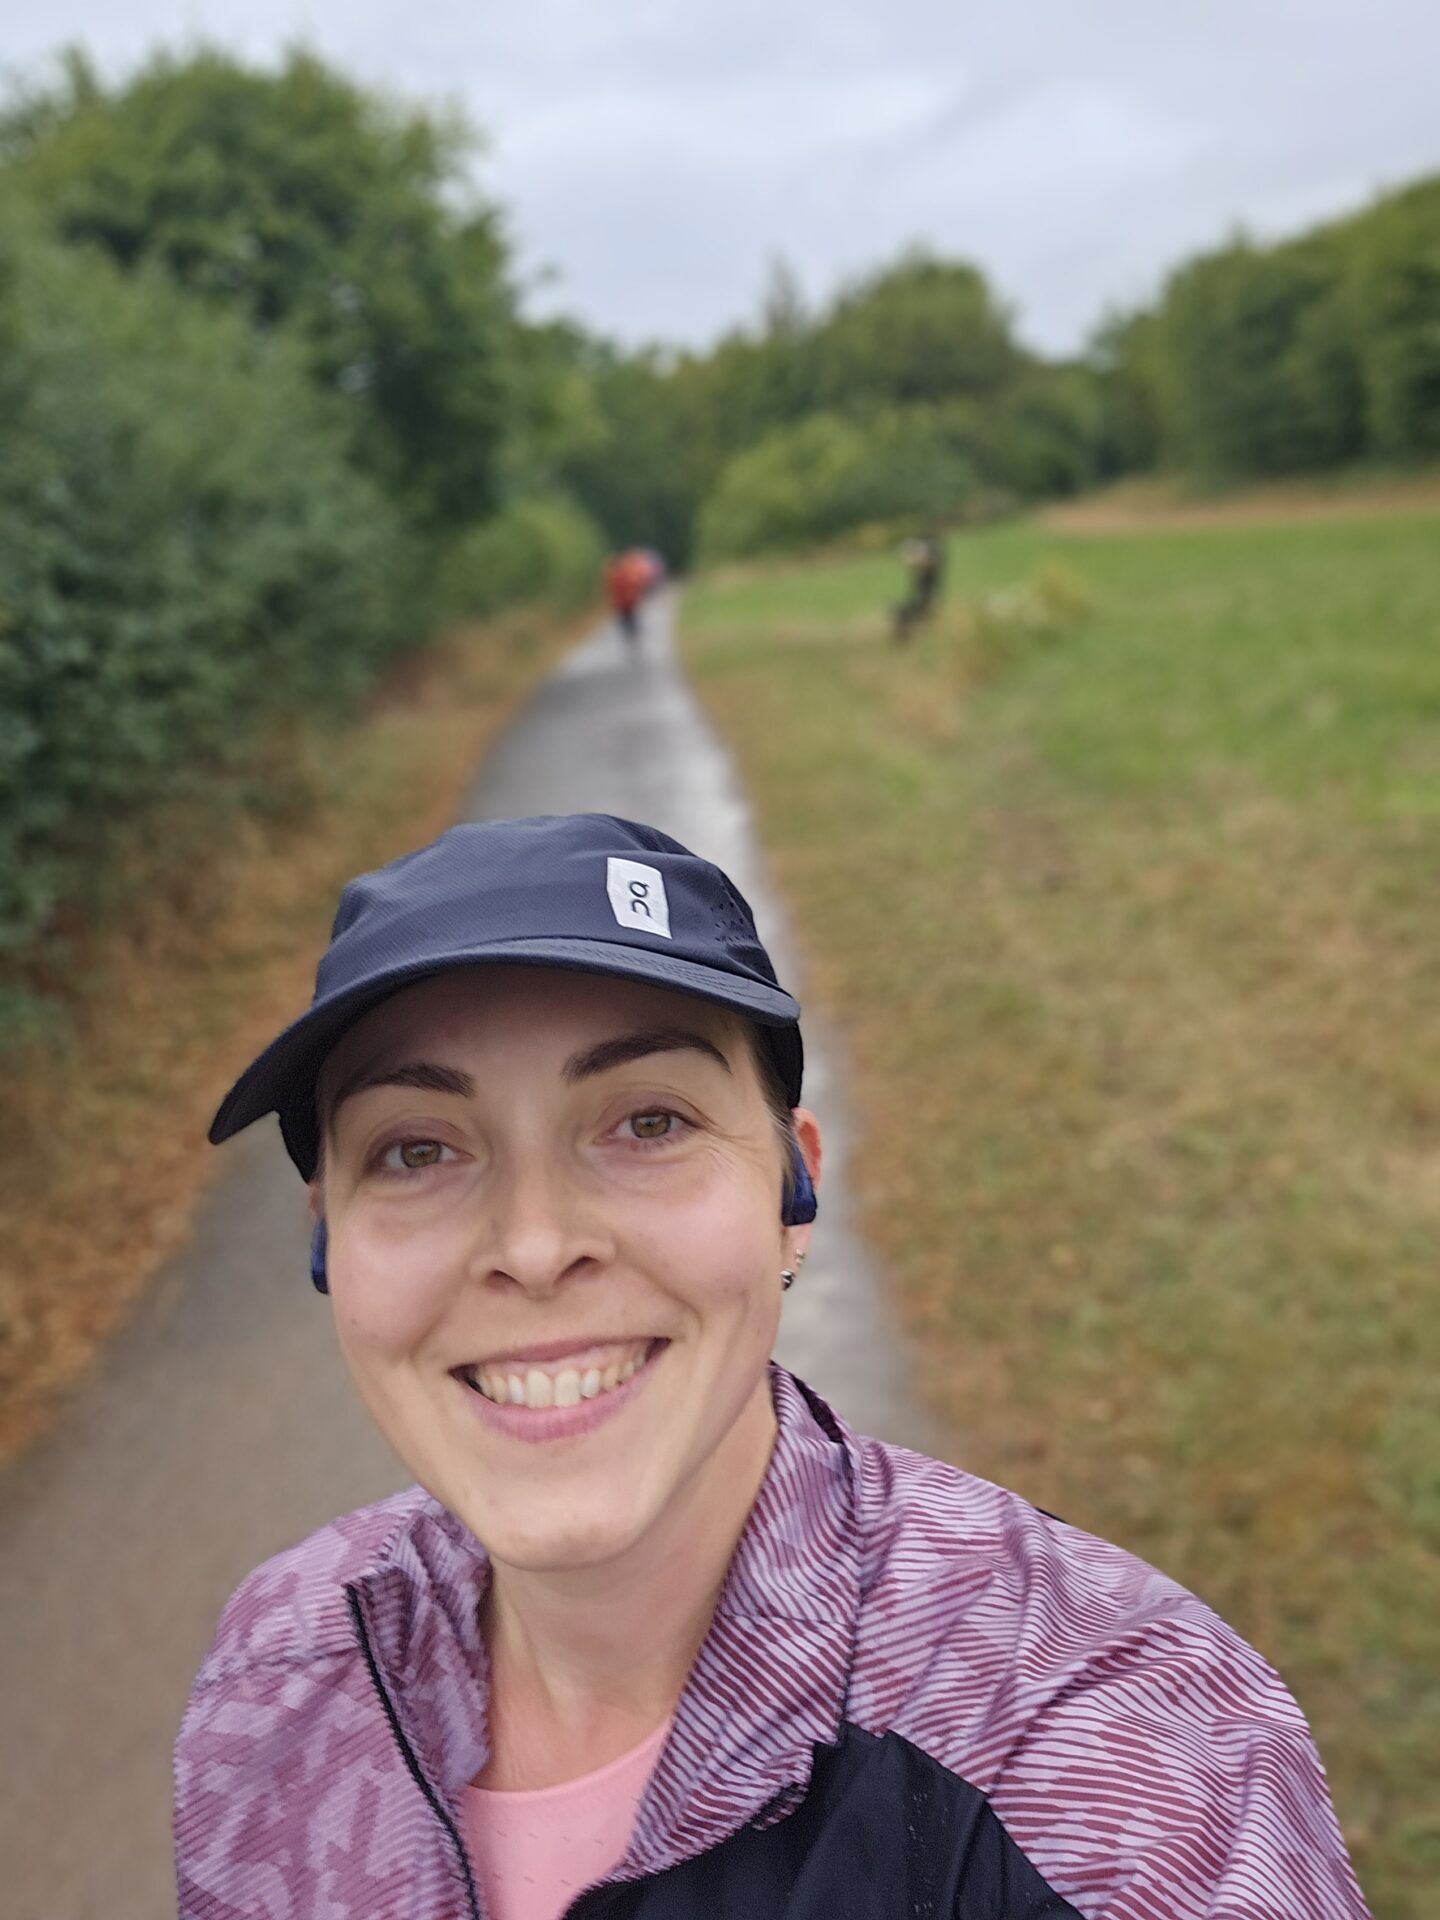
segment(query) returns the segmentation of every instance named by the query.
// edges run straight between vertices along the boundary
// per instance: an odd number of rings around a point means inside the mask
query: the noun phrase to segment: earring
[[[793,1285],[798,1275],[798,1270],[805,1260],[806,1250],[800,1250],[795,1256],[795,1267],[784,1269],[781,1274],[782,1290],[788,1291]]]

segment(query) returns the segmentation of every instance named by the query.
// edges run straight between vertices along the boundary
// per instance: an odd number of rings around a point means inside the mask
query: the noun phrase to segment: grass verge
[[[900,591],[895,562],[870,558],[731,575],[694,589],[685,607],[686,655],[713,716],[737,749],[808,964],[807,990],[847,1032],[859,1131],[852,1173],[868,1230],[888,1260],[930,1398],[950,1424],[956,1459],[1158,1563],[1210,1601],[1278,1665],[1310,1714],[1376,1920],[1429,1920],[1440,1897],[1440,1404],[1435,1264],[1440,1235],[1440,518],[1434,512],[1129,533],[1009,526],[954,541],[947,610],[911,652],[888,645],[882,610]],[[1057,618],[1030,617],[1059,581]]]
[[[184,1243],[195,1203],[217,1162],[203,1137],[217,1098],[256,1050],[307,1001],[339,887],[351,876],[427,839],[449,823],[486,742],[578,626],[522,615],[461,631],[407,661],[361,722],[343,731],[297,728],[270,744],[267,806],[230,817],[172,815],[131,844],[107,894],[121,904],[78,936],[62,1039],[8,1059],[0,1086],[7,1136],[0,1168],[0,1462],[14,1455],[40,1431],[164,1259]]]
[[[1200,490],[1180,479],[1149,476],[1124,480],[1045,510],[1036,518],[1046,528],[1067,533],[1116,533],[1229,527],[1299,521],[1340,520],[1440,510],[1440,468],[1425,467],[1408,469],[1342,470],[1334,474],[1235,487]]]

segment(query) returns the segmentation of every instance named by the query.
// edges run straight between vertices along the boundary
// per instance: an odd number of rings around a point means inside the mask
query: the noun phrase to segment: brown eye
[[[400,1162],[407,1169],[418,1169],[430,1167],[439,1163],[443,1147],[436,1141],[409,1141],[401,1144],[397,1149]]]
[[[634,1136],[640,1139],[654,1139],[666,1137],[671,1130],[674,1116],[665,1112],[655,1112],[632,1116],[630,1123]]]

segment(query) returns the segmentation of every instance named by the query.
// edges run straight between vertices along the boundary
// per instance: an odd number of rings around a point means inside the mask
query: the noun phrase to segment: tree
[[[0,128],[0,152],[65,239],[100,245],[126,269],[157,260],[183,285],[216,304],[242,309],[261,329],[287,328],[300,336],[313,380],[345,401],[355,455],[418,518],[441,524],[470,520],[496,503],[499,452],[508,424],[507,377],[512,315],[505,249],[495,212],[477,200],[465,171],[476,141],[461,120],[389,105],[298,51],[276,73],[252,69],[221,53],[204,52],[179,60],[161,55],[122,87],[107,90],[78,54],[70,57],[58,87],[15,102]]]
[[[1323,232],[1275,248],[1262,249],[1242,238],[1183,267],[1166,286],[1154,349],[1162,431],[1167,456],[1181,466],[1216,475],[1268,475],[1331,465],[1362,450],[1358,370],[1344,302],[1341,240]]]
[[[1157,319],[1151,310],[1129,314],[1109,313],[1091,337],[1086,356],[1097,380],[1099,409],[1097,458],[1101,477],[1152,469],[1157,463],[1162,445],[1155,359]]]
[[[610,546],[649,545],[659,548],[673,567],[683,567],[690,559],[699,493],[695,449],[687,440],[683,404],[672,369],[655,353],[625,354],[593,342],[587,352],[591,399],[600,423],[600,433],[571,447],[559,464],[559,479],[601,527]]]
[[[1367,423],[1375,451],[1390,458],[1435,458],[1440,455],[1440,175],[1382,200],[1354,224],[1352,239],[1354,262],[1353,310],[1361,365]]]
[[[811,414],[797,423],[777,428],[730,461],[723,469],[700,514],[699,545],[708,558],[725,558],[817,543],[864,525],[896,525],[954,517],[969,505],[977,490],[976,472],[967,447],[967,422],[951,419],[949,410],[911,408],[879,411],[862,421],[826,413]]]
[[[993,395],[1014,378],[1023,362],[1012,338],[1009,314],[999,305],[981,272],[969,263],[940,261],[917,251],[843,294],[815,336],[823,400],[849,409],[865,403],[900,405]]]
[[[1034,365],[984,411],[979,426],[980,460],[986,480],[998,489],[1026,500],[1074,494],[1095,481],[1104,470],[1104,400],[1101,385],[1092,369],[1081,364]]]

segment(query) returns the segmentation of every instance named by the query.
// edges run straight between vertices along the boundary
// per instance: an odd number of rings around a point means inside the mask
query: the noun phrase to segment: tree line
[[[778,270],[760,320],[701,354],[655,352],[596,363],[593,388],[629,453],[623,475],[572,461],[567,481],[606,527],[667,533],[673,550],[715,559],[813,543],[865,524],[954,523],[1158,469],[1207,484],[1440,459],[1440,175],[1383,196],[1361,213],[1275,245],[1238,237],[1175,270],[1150,306],[1107,318],[1073,360],[1046,359],[1025,349],[1002,302],[976,266],[912,252],[808,313],[788,275]]]
[[[1440,460],[1440,175],[1384,195],[1362,212],[1268,247],[1241,237],[1178,268],[1154,307],[1111,320],[1097,333],[1089,358],[1104,395],[1108,458],[1121,470],[1161,468],[1219,481],[1319,472],[1358,463],[1405,464]]]
[[[460,116],[377,97],[304,51],[267,70],[207,51],[157,58],[122,82],[107,85],[78,52],[0,108],[0,992],[31,970],[60,908],[103,864],[110,835],[158,799],[233,790],[270,715],[344,710],[390,659],[449,619],[528,599],[578,600],[591,590],[606,547],[655,545],[677,565],[816,543],[860,528],[960,522],[1155,466],[1226,478],[1440,456],[1440,178],[1388,196],[1362,214],[1274,247],[1238,240],[1179,269],[1150,308],[1106,321],[1083,354],[1060,362],[1026,349],[1005,304],[976,265],[912,251],[812,308],[778,265],[757,318],[704,351],[626,350],[571,323],[524,317],[503,212],[475,186],[476,135]]]

